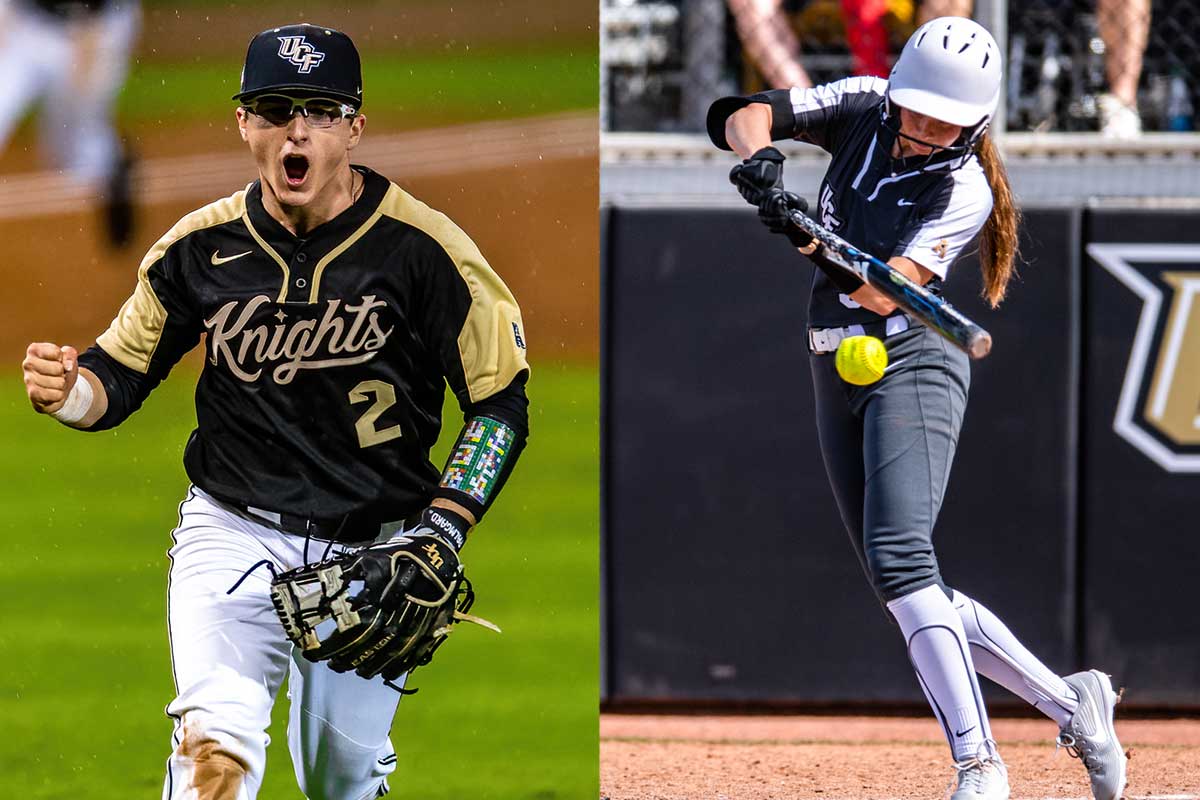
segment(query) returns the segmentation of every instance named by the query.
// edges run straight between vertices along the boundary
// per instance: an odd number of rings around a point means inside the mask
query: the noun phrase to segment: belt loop
[[[277,526],[281,525],[281,513],[274,512],[259,508],[250,506],[245,506],[245,511],[254,516],[269,522]]]

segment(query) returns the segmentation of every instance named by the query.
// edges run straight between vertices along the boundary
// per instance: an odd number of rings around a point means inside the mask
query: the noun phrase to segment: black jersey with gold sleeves
[[[99,375],[110,396],[123,397],[93,429],[112,427],[134,410],[180,358],[205,336],[207,359],[196,389],[197,425],[183,458],[191,481],[214,496],[272,511],[326,519],[362,513],[384,519],[402,519],[427,504],[441,473],[428,459],[439,432],[444,391],[447,381],[464,410],[506,389],[528,369],[520,311],[514,297],[465,233],[449,220],[371,170],[354,166],[365,179],[360,199],[338,216],[298,239],[264,210],[259,182],[186,216],[150,249],[140,267],[137,287],[107,331],[79,361]]]

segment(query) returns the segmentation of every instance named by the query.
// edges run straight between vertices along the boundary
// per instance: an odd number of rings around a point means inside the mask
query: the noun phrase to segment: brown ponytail
[[[977,154],[993,194],[993,207],[980,235],[979,246],[983,283],[982,295],[994,309],[1004,299],[1009,281],[1016,273],[1016,262],[1019,250],[1018,230],[1021,219],[1021,214],[1015,203],[1004,164],[989,134],[985,133],[978,146]]]

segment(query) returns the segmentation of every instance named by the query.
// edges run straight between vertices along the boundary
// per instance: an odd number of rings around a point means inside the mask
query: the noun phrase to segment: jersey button
[[[307,281],[303,278],[297,278],[295,282],[295,286],[300,289],[304,289],[307,285]]]
[[[295,256],[297,262],[301,263],[305,263],[307,259],[307,255],[302,252]]]

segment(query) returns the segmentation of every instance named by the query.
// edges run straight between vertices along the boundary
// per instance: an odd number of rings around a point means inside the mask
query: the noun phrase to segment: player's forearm
[[[499,494],[525,446],[528,435],[528,399],[524,389],[529,372],[523,371],[504,389],[476,403],[464,407],[466,422],[452,451],[430,505],[422,520],[460,548],[471,528],[478,523]]]
[[[850,298],[861,306],[881,316],[889,316],[897,307],[895,302],[866,282],[862,287],[850,295]]]
[[[893,300],[868,283],[864,283],[862,287],[851,294],[850,298],[863,307],[882,316],[888,316],[896,310],[897,306]],[[887,263],[892,267],[920,285],[924,285],[934,276],[932,272],[908,258],[901,256],[893,256]]]
[[[726,139],[732,149],[743,158],[749,158],[754,152],[772,144],[771,134],[773,114],[770,104],[756,102],[738,110],[727,118],[725,128]]]
[[[110,429],[121,423],[139,408],[149,394],[160,382],[161,378],[138,372],[129,368],[110,356],[100,346],[93,346],[79,356],[81,371],[86,370],[91,373],[105,398],[105,405],[87,427],[88,430],[99,431]]]
[[[436,497],[430,502],[430,507],[434,508],[438,508],[454,512],[463,518],[472,528],[478,521],[473,513],[463,505],[451,499],[442,497]]]
[[[90,369],[80,367],[77,379],[60,410],[51,414],[60,422],[68,427],[84,430],[90,429],[105,413],[108,407],[108,397],[102,382]]]
[[[79,381],[86,381],[91,388],[92,394],[90,406],[84,415],[78,422],[69,425],[79,429],[88,429],[104,416],[108,408],[108,396],[103,384],[97,376],[89,369],[81,367],[79,371]]]
[[[454,510],[474,525],[480,520],[499,494],[525,446],[527,433],[519,423],[511,424],[494,416],[472,415],[460,433],[430,505]]]

